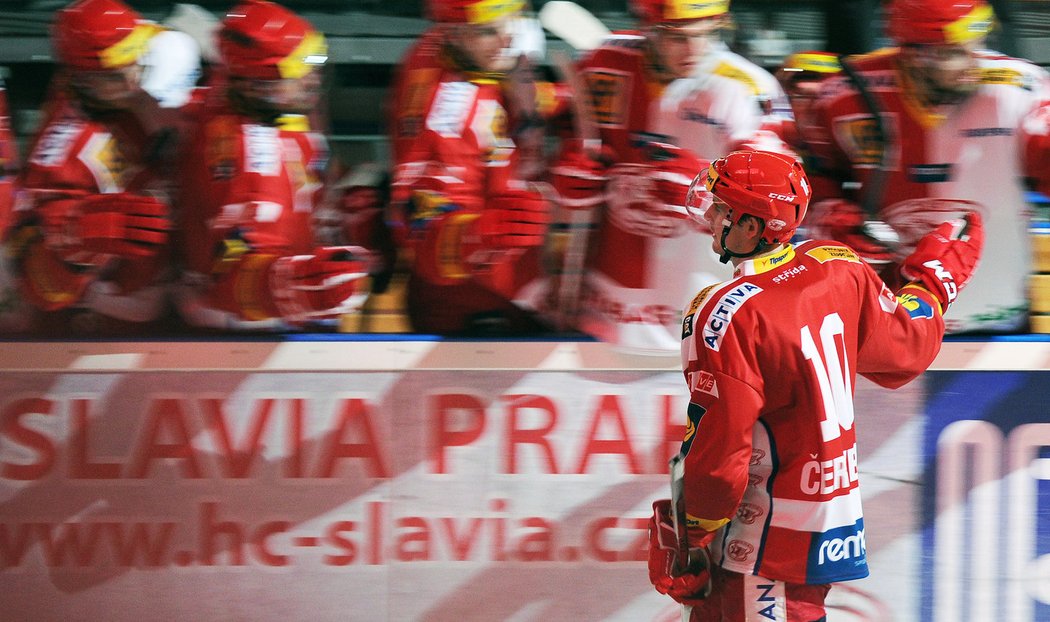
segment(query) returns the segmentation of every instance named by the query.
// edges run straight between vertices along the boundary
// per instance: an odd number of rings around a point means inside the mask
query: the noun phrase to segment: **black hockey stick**
[[[898,237],[879,217],[878,212],[883,197],[888,170],[888,163],[890,140],[878,101],[867,85],[864,77],[860,75],[845,56],[839,56],[839,62],[843,72],[855,87],[864,105],[872,117],[874,136],[878,152],[875,169],[867,181],[861,188],[860,206],[866,218],[861,231],[868,237],[892,250],[900,243]]]

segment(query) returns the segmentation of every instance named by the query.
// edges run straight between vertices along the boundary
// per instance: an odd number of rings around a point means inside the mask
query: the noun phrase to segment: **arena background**
[[[666,459],[673,450],[686,394],[675,357],[639,357],[587,341],[452,341],[378,334],[168,341],[0,342],[0,621],[543,620],[675,621],[678,610],[648,587],[641,544],[651,501],[666,494]],[[950,338],[930,372],[896,393],[862,382],[857,390],[857,417],[872,577],[835,589],[829,621],[1049,621],[1050,603],[1050,341],[1039,335],[980,339]],[[287,1],[324,30],[332,42],[329,107],[336,147],[348,162],[386,159],[379,111],[394,62],[424,25],[417,2]],[[7,1],[0,5],[0,55],[19,139],[32,133],[52,64],[45,30],[58,1]],[[783,51],[821,47],[824,31],[818,2],[734,1],[740,49],[762,51],[771,65]],[[1013,2],[1021,54],[1050,65],[1050,2]],[[583,2],[613,27],[631,24],[621,2]],[[171,3],[131,2],[152,18],[165,18]],[[204,2],[217,14],[227,3]]]

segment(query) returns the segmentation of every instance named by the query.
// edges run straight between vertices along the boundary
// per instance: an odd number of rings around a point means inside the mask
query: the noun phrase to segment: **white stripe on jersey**
[[[854,488],[849,494],[822,501],[811,501],[777,498],[771,525],[788,529],[817,533],[822,533],[834,528],[855,524],[863,515],[859,488]]]

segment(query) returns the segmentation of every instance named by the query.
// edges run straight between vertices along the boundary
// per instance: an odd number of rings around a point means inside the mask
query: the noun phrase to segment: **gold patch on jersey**
[[[751,75],[739,68],[725,62],[720,62],[713,71],[714,74],[722,76],[741,83],[748,87],[752,95],[758,96],[762,91],[759,85]]]
[[[822,264],[834,260],[843,260],[854,263],[862,263],[862,261],[856,253],[847,247],[839,246],[821,246],[806,251],[806,255],[810,256]]]
[[[1024,75],[1019,71],[1007,68],[982,68],[980,71],[980,80],[981,84],[1014,86],[1022,89],[1025,85]]]
[[[696,295],[687,308],[685,315],[690,316],[694,314],[702,305],[705,300],[710,293],[718,284],[707,286]]]
[[[859,165],[878,165],[884,145],[880,139],[875,120],[869,117],[854,117],[837,121],[837,135],[848,141],[849,154],[854,164]]]
[[[621,127],[625,124],[629,103],[630,78],[627,74],[609,71],[594,70],[583,73],[590,95],[590,102],[594,113],[595,121],[600,125]]]

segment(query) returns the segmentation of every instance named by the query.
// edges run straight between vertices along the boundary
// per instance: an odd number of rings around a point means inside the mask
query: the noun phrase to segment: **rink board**
[[[0,598],[3,620],[306,620],[320,621],[441,620],[675,620],[676,608],[649,588],[644,561],[645,526],[652,500],[667,495],[666,461],[681,437],[686,394],[676,358],[625,355],[595,342],[317,341],[286,342],[6,343],[0,353]],[[930,372],[896,392],[861,382],[857,389],[857,422],[867,530],[864,538],[873,576],[833,589],[829,621],[1050,620],[1050,374],[1050,341],[947,342]]]

